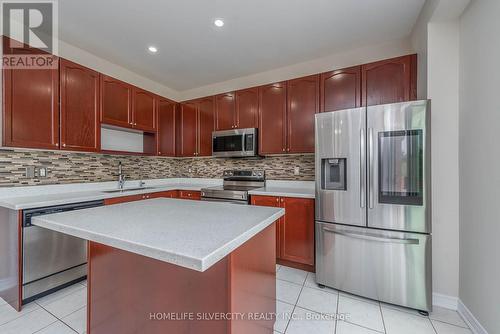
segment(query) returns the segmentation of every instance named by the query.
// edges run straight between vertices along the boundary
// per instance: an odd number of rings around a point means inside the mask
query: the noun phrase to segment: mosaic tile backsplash
[[[129,179],[150,179],[176,177],[195,177],[220,178],[224,169],[265,169],[268,179],[277,180],[314,180],[314,155],[310,154],[302,155],[275,156],[251,159],[193,158],[178,158],[82,153],[74,153],[54,151],[0,150],[0,187],[13,186],[38,185],[109,181],[117,180],[118,162],[122,162],[124,175]],[[47,178],[25,178],[25,168],[29,166],[47,167],[48,173]],[[300,175],[294,175],[294,167],[300,168]]]

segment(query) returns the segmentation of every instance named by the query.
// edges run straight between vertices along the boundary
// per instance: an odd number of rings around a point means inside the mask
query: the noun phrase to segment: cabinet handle
[[[158,152],[158,154],[163,154],[160,152]]]
[[[290,148],[287,148],[287,152],[291,151],[290,150]]]
[[[278,203],[279,202],[279,198],[276,198],[276,202]]]
[[[56,143],[53,145],[58,146],[59,146],[59,143]]]
[[[282,148],[283,153],[285,150],[285,148]]]
[[[284,201],[282,197],[281,199],[281,203],[285,202]]]
[[[63,142],[62,147],[66,147],[66,144],[64,143]]]

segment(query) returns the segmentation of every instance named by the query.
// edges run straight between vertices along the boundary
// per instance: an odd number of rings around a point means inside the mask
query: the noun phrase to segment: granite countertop
[[[32,219],[34,225],[106,245],[198,271],[204,271],[284,215],[284,209],[268,207],[236,205],[229,203],[220,203],[159,198],[147,200],[40,216]]]

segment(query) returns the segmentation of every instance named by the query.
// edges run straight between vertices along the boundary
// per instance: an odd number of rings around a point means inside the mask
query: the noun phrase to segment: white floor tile
[[[74,331],[69,327],[62,322],[61,321],[57,321],[35,333],[38,334],[75,334],[75,331]]]
[[[0,325],[2,325],[8,322],[25,315],[36,310],[40,308],[36,303],[33,302],[23,306],[21,312],[19,312],[16,310],[11,306],[9,304],[5,304],[0,306]]]
[[[54,301],[49,304],[42,306],[47,310],[53,314],[60,319],[86,306],[87,289],[80,289],[73,293],[65,296]]]
[[[280,280],[276,280],[276,295],[278,300],[291,304],[295,305],[298,299],[302,286],[292,283],[285,281]]]
[[[83,308],[61,319],[74,330],[81,334],[85,332],[86,331],[87,309],[86,307]]]
[[[336,294],[307,287],[304,287],[301,292],[297,305],[302,308],[325,314],[329,314],[333,316],[337,311],[337,300],[338,296]]]
[[[36,303],[42,306],[42,307],[47,305],[53,302],[66,296],[81,290],[85,289],[85,287],[80,284],[74,284],[70,286],[60,290],[36,300]]]
[[[337,322],[335,334],[378,334],[379,332],[374,331],[357,325],[353,324],[340,320],[337,321]]]
[[[432,320],[436,320],[450,324],[455,325],[466,328],[468,327],[467,325],[458,313],[458,312],[451,310],[439,307],[433,307],[433,311],[432,312],[429,316]]]
[[[348,322],[382,332],[385,330],[379,303],[369,300],[359,298],[353,298],[342,293],[339,296],[339,313],[345,314],[346,320]]]
[[[440,322],[441,321],[432,320],[432,323],[437,333],[438,334],[472,334],[472,331],[467,328],[464,328],[446,323]]]
[[[57,321],[56,318],[46,311],[39,307],[35,310],[15,319],[0,326],[0,333],[5,334],[31,334],[37,331],[46,327],[50,324]]]
[[[386,331],[387,334],[399,334],[403,333],[408,334],[435,334],[434,328],[433,328],[429,318],[427,317],[418,316],[411,314],[407,312],[403,312],[389,308],[382,308],[383,319],[384,319]]]
[[[335,327],[335,321],[332,317],[327,317],[324,315],[300,308],[301,307],[296,307],[294,311],[294,315],[287,328],[286,334],[304,334],[308,333],[315,334],[330,334],[334,333]]]
[[[278,301],[276,303],[277,314],[274,329],[276,332],[285,333],[286,328],[290,319],[291,319],[292,313],[293,313],[294,305],[289,304]]]
[[[277,277],[278,279],[287,281],[298,284],[303,285],[306,279],[308,273],[305,271],[293,268],[282,266],[278,272],[277,273]]]

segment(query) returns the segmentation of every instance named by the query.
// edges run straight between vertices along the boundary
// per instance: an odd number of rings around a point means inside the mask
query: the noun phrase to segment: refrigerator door
[[[367,108],[367,151],[368,169],[367,178],[368,200],[368,227],[412,232],[431,233],[430,162],[430,106],[429,101],[415,101],[387,105],[371,106]]]
[[[317,114],[315,124],[316,145],[315,154],[316,190],[316,220],[325,222],[364,226],[366,225],[366,153],[365,107],[346,110]]]
[[[424,234],[398,232],[346,226],[316,222],[316,279],[317,283],[354,294],[389,303],[424,311],[431,311],[432,294],[431,267],[431,236]]]

